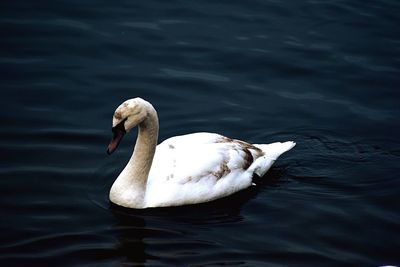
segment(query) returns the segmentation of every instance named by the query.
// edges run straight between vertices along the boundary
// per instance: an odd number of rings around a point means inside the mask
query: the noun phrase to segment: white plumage
[[[150,103],[140,98],[134,98],[126,101],[118,107],[114,114],[113,121],[113,128],[114,136],[108,148],[108,152],[112,153],[116,148],[121,140],[124,133],[139,124],[139,131],[133,155],[127,165],[115,181],[110,192],[110,200],[116,204],[131,208],[139,208],[177,206],[207,202],[230,195],[252,185],[252,179],[255,174],[263,176],[281,154],[295,146],[294,142],[277,143],[254,145],[212,133],[197,133],[173,137],[166,140],[156,147],[158,132],[158,120],[156,112]]]

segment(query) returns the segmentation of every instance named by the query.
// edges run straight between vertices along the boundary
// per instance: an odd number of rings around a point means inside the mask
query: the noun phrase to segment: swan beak
[[[126,133],[126,131],[123,125],[123,122],[122,124],[118,124],[118,125],[112,128],[113,136],[111,141],[109,145],[108,144],[107,153],[108,155],[112,154],[117,148],[119,144],[123,138]]]

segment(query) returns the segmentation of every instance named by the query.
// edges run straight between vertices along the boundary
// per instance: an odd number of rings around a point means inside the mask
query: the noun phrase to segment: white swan
[[[140,98],[135,98],[126,101],[119,106],[114,113],[112,125],[113,137],[107,151],[110,155],[115,150],[126,132],[138,125],[138,135],[133,154],[129,161],[112,186],[109,197],[112,202],[121,206],[139,209],[154,207],[176,206],[206,202],[227,196],[252,185],[252,178],[255,173],[262,177],[280,155],[295,146],[294,142],[277,143],[256,145],[251,144],[212,133],[196,133],[173,137],[166,140],[157,146],[158,133],[159,127],[157,113],[150,103]]]

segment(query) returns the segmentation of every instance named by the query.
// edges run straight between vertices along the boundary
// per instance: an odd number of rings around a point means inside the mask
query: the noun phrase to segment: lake
[[[400,200],[400,125],[399,121],[400,51],[400,2],[394,0],[368,1],[335,0],[329,1],[282,1],[278,0],[218,1],[3,1],[0,5],[0,86],[1,90],[0,121],[0,204],[2,209],[0,266],[371,266],[400,265]],[[111,204],[108,199],[109,188],[132,154],[136,131],[131,132],[112,156],[105,154],[110,137],[113,111],[124,100],[138,96],[150,101],[158,111],[160,123],[159,142],[172,136],[201,131],[214,132],[253,143],[265,143],[293,140],[298,146],[282,156],[256,186],[221,200],[205,204],[174,208],[139,210],[123,209]]]

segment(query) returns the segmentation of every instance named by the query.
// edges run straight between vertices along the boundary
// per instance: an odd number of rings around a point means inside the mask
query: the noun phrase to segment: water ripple
[[[194,79],[198,79],[207,81],[220,82],[228,82],[230,79],[227,77],[217,75],[208,73],[192,72],[182,71],[170,69],[162,69],[162,72],[172,77],[178,78],[182,78],[189,79],[187,78]]]

